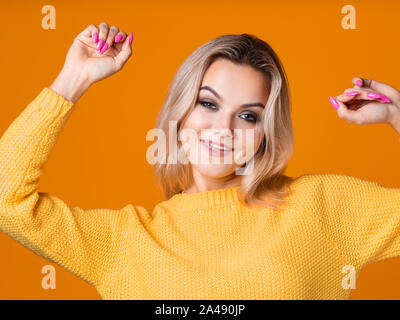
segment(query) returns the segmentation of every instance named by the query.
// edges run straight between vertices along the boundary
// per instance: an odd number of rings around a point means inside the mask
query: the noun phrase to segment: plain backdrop
[[[0,135],[43,88],[50,86],[61,69],[67,52],[75,36],[92,23],[97,25],[103,21],[117,26],[128,34],[134,31],[133,54],[122,71],[92,86],[77,103],[77,108],[68,121],[44,168],[38,190],[54,194],[70,205],[87,208],[121,208],[127,204],[141,205],[151,211],[155,204],[164,200],[162,191],[158,187],[150,165],[146,160],[146,150],[153,142],[145,140],[147,131],[154,127],[157,113],[167,95],[167,89],[178,67],[196,48],[215,37],[224,34],[251,33],[268,42],[278,54],[286,70],[293,100],[292,115],[295,137],[295,150],[287,171],[291,177],[307,173],[340,173],[378,182],[385,186],[400,188],[400,138],[392,128],[385,124],[367,125],[350,124],[339,118],[328,99],[353,86],[351,79],[355,76],[375,79],[400,89],[398,56],[400,47],[398,40],[400,1],[350,1],[356,10],[356,29],[344,29],[342,25],[344,1],[289,1],[285,0],[257,1],[175,1],[84,1],[56,1],[47,2],[30,0],[26,1],[0,1],[1,37],[0,63],[1,69]],[[56,290],[45,290],[41,287],[42,267],[51,263],[35,254],[3,233],[0,233],[0,299],[101,299],[95,289],[84,281],[56,265]],[[400,299],[400,257],[368,265],[361,273],[351,294],[351,299]],[[42,29],[42,6],[51,4],[56,10],[56,29]]]

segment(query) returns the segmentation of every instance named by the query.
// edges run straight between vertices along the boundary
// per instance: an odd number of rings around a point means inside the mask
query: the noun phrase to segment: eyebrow
[[[207,90],[211,92],[221,101],[223,101],[222,97],[212,88],[209,86],[203,86],[198,90]],[[241,107],[249,107],[258,106],[263,108],[265,107],[262,103],[258,102],[254,103],[252,103],[242,104]]]

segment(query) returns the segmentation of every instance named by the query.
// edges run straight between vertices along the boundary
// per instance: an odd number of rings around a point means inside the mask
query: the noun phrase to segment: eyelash
[[[200,100],[198,100],[198,104],[199,102],[203,107],[211,110],[215,110],[216,109],[212,108],[202,105],[205,103],[207,103],[211,105],[215,106],[214,104],[208,101]],[[244,115],[248,115],[253,117],[255,119],[253,120],[243,119],[248,122],[252,122],[254,123],[259,121],[257,116],[255,116],[252,114],[247,113]]]

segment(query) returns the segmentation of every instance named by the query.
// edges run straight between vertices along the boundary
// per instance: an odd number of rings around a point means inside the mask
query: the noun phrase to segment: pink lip
[[[229,154],[233,151],[233,147],[231,150],[222,150],[216,149],[211,146],[209,141],[200,140],[202,145],[209,151],[209,154],[216,156],[223,157]],[[216,144],[221,146],[223,146],[220,144]]]

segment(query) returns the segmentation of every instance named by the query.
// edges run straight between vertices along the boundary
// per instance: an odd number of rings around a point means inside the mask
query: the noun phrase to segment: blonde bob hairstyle
[[[264,41],[253,35],[244,33],[223,35],[213,39],[196,49],[184,62],[176,72],[173,80],[168,89],[167,98],[156,118],[156,128],[160,129],[165,133],[167,144],[169,144],[169,121],[176,121],[178,133],[183,119],[189,114],[196,104],[201,83],[205,72],[215,59],[224,58],[238,65],[249,65],[263,73],[267,78],[270,84],[270,94],[261,118],[264,134],[263,140],[259,148],[253,156],[254,166],[251,174],[242,176],[238,194],[242,203],[249,205],[259,205],[276,210],[278,204],[286,201],[283,197],[289,193],[290,182],[294,179],[283,174],[292,155],[294,146],[294,138],[290,113],[291,109],[291,101],[286,74],[280,60],[272,48]],[[191,164],[173,163],[158,161],[152,166],[167,199],[187,188],[193,181]],[[169,159],[170,149],[167,145],[165,157]],[[181,145],[180,141],[175,142],[179,149]],[[288,191],[283,190],[285,185],[289,186]]]

